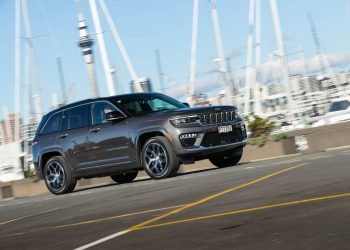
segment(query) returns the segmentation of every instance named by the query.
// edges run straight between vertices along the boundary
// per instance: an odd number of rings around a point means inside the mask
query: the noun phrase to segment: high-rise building
[[[29,141],[33,139],[35,135],[36,130],[39,124],[33,118],[32,120],[25,124],[22,124],[21,127],[22,138],[25,140],[29,140]]]
[[[14,142],[15,138],[15,126],[16,124],[21,124],[21,120],[19,115],[17,114],[9,114],[4,120],[0,121],[0,144],[6,144]],[[20,138],[22,138],[22,136],[20,133]],[[17,119],[17,123],[16,122]]]
[[[138,79],[138,80],[141,86],[142,90],[142,92],[152,92],[153,90],[151,80],[149,77],[145,77]],[[131,81],[130,85],[132,94],[133,93],[137,93],[138,92],[135,85],[134,81]]]

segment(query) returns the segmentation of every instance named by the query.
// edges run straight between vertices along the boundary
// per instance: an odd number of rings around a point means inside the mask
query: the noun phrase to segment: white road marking
[[[83,250],[99,244],[114,238],[118,237],[127,233],[131,231],[129,230],[126,230],[119,232],[106,237],[100,239],[96,241],[92,242],[88,244],[74,249],[75,250]]]

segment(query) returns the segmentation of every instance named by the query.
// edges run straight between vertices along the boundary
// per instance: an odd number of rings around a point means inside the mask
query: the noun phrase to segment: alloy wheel
[[[64,188],[65,180],[66,177],[65,174],[63,166],[58,162],[57,161],[54,161],[50,162],[46,169],[45,178],[46,176],[46,181],[48,185],[53,191],[58,192]]]
[[[155,176],[160,176],[166,172],[167,168],[168,159],[167,158],[167,153],[163,146],[161,144],[154,142],[153,142],[149,144],[144,152],[143,161],[144,159],[145,167]]]

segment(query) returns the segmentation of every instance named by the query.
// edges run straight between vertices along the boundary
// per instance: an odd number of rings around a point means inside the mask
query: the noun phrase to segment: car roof
[[[45,116],[49,116],[54,113],[70,108],[87,103],[88,103],[101,100],[109,100],[115,98],[124,98],[130,96],[135,96],[139,95],[140,96],[154,95],[158,95],[161,93],[153,92],[149,92],[145,93],[134,93],[119,95],[103,97],[93,98],[86,99],[71,103],[68,104],[53,110],[47,113]]]

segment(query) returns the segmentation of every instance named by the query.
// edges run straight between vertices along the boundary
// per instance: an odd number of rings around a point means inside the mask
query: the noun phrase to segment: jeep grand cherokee
[[[165,95],[157,93],[139,93],[85,100],[70,104],[50,112],[44,116],[37,130],[33,143],[33,161],[38,175],[44,179],[49,191],[55,194],[61,194],[73,191],[79,178],[110,176],[116,183],[124,183],[134,181],[139,170],[145,170],[148,175],[155,179],[165,178],[175,176],[181,164],[189,164],[202,159],[208,159],[218,167],[225,167],[237,164],[241,158],[246,141],[246,131],[243,119],[238,115],[237,110],[234,106],[218,106],[189,108],[189,106]]]

